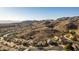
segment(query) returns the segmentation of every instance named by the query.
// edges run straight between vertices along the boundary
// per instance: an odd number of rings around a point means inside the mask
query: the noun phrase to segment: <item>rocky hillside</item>
[[[53,50],[60,50],[58,51],[62,50],[63,52],[63,50],[72,51],[70,50],[74,51],[78,51],[79,49],[79,16],[74,16],[76,17],[65,17],[59,18],[56,20],[51,19],[51,20],[34,21],[25,21],[18,23],[2,24],[0,24],[0,50],[3,51],[35,51],[39,50],[38,51],[42,50],[46,51]]]

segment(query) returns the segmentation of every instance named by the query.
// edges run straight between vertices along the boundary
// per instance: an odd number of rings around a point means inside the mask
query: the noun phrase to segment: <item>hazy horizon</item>
[[[2,23],[7,22],[17,22],[31,20],[44,20],[51,19],[55,19],[63,17],[70,17],[75,16],[79,16],[79,11],[78,13],[79,7],[3,7],[5,8],[0,7],[0,23],[4,22]]]

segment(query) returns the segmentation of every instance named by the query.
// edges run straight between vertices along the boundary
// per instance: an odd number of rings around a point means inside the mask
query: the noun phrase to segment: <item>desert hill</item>
[[[32,49],[39,50],[41,49],[42,51],[43,49],[46,50],[64,50],[63,47],[60,47],[61,43],[59,46],[59,43],[55,44],[57,43],[52,43],[53,47],[52,48],[48,47],[51,45],[48,43],[48,41],[51,37],[56,36],[60,38],[64,33],[66,35],[68,32],[70,35],[69,30],[74,30],[74,31],[78,36],[79,34],[79,16],[76,16],[72,17],[65,17],[59,18],[56,20],[50,19],[52,20],[48,20],[34,21],[25,21],[18,23],[1,24],[0,25],[0,48],[1,46],[0,50],[10,50],[8,51],[13,50],[11,51],[15,50],[19,50],[20,51],[24,50],[28,50],[30,49],[26,49],[31,46],[35,47],[37,47]],[[78,49],[74,48],[72,49],[76,50],[74,49],[78,50],[79,49],[79,47],[77,44]],[[77,40],[75,41],[79,40],[79,39],[76,38]]]

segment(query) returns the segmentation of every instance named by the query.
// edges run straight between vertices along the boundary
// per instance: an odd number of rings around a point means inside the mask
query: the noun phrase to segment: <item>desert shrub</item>
[[[26,48],[23,46],[19,46],[18,49],[18,51],[24,51]]]
[[[25,42],[24,41],[23,46],[28,46],[28,44],[29,43]]]
[[[57,42],[55,42],[51,40],[50,39],[49,44],[53,46],[58,46]]]
[[[79,27],[77,25],[73,23],[69,23],[68,25],[67,23],[67,27],[68,31],[70,29],[77,29]]]
[[[53,24],[49,24],[45,26],[48,26],[46,27],[52,28],[55,26]]]
[[[69,44],[65,45],[64,50],[69,51],[74,51],[74,48],[72,47],[72,43],[67,43]]]

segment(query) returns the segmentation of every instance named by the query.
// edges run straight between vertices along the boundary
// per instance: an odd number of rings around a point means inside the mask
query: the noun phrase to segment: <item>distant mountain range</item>
[[[21,22],[19,21],[15,20],[17,21],[9,20],[0,20],[0,23],[16,23]]]

